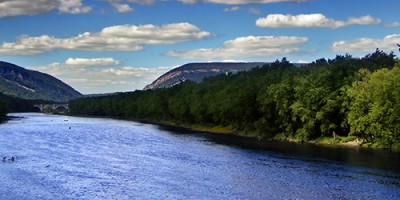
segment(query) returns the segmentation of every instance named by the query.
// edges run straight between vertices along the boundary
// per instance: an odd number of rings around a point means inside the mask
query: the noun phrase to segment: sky
[[[141,89],[169,70],[184,64],[194,62],[272,62],[286,57],[292,63],[310,62],[322,58],[328,59],[348,53],[358,58],[374,52],[378,48],[388,53],[392,51],[399,55],[397,44],[400,43],[400,0],[174,0],[9,0],[0,0],[0,60],[13,63],[26,68],[50,74],[65,82],[84,94],[123,92]]]

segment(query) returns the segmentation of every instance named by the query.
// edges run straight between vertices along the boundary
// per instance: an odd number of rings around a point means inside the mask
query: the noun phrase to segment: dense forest
[[[0,122],[3,121],[8,111],[7,107],[6,106],[5,102],[4,102],[0,100]]]
[[[52,101],[42,100],[29,100],[11,96],[0,93],[0,121],[4,120],[7,113],[14,112],[34,112],[38,110],[33,106],[36,104],[47,104],[56,103]]]
[[[172,123],[182,125],[224,126],[243,134],[250,134],[265,138],[289,138],[301,141],[324,137],[350,136],[360,138],[366,143],[370,143],[382,147],[400,149],[400,64],[395,58],[393,52],[388,54],[377,49],[374,53],[369,54],[362,58],[355,58],[350,55],[337,56],[333,59],[320,59],[302,67],[295,67],[284,58],[270,64],[258,67],[252,70],[234,75],[222,75],[205,79],[202,83],[185,82],[173,87],[146,91],[138,91],[102,97],[85,98],[69,101],[70,113],[76,115],[105,116]]]

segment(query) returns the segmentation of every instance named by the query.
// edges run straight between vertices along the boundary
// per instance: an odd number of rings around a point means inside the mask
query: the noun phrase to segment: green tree
[[[398,66],[392,69],[380,69],[373,73],[363,69],[359,71],[359,75],[362,79],[354,82],[347,92],[350,99],[349,110],[347,118],[350,128],[350,134],[365,138],[367,141],[378,142],[386,146],[390,147],[400,142],[400,68]]]
[[[349,132],[372,141],[382,141],[388,145],[392,145],[398,140],[399,109],[398,72],[398,68],[391,70],[395,62],[393,53],[387,54],[378,50],[361,58],[354,58],[350,55],[337,56],[333,59],[320,59],[308,65],[292,65],[284,58],[267,65],[229,76],[223,75],[207,78],[200,83],[187,81],[169,88],[144,91],[138,91],[107,96],[79,99],[70,102],[70,109],[72,114],[86,115],[98,115],[171,122],[178,124],[200,124],[208,126],[222,125],[232,127],[241,132],[254,132],[263,137],[273,137],[277,134],[286,137],[295,137],[302,140],[307,140],[322,136],[347,136]]]

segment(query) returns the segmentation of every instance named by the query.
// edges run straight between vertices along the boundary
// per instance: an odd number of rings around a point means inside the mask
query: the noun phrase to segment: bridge
[[[39,109],[40,112],[57,112],[68,111],[69,109],[69,108],[68,104],[37,104],[33,106],[38,109]]]

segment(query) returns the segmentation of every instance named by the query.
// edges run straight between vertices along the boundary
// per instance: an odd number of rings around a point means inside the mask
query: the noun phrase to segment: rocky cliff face
[[[235,74],[241,71],[246,71],[251,69],[255,67],[262,66],[267,63],[256,62],[248,63],[226,63],[214,62],[212,63],[189,63],[174,69],[166,73],[158,78],[152,83],[146,86],[143,90],[162,88],[170,87],[180,83],[180,82],[188,80],[196,82],[201,82],[205,78],[222,74]]]
[[[60,80],[54,77],[47,74],[36,71],[26,69],[10,63],[0,61],[0,93],[7,95],[16,97],[24,99],[39,99],[60,102],[65,102],[72,99],[82,97],[82,94],[75,90],[70,86],[66,84]]]

